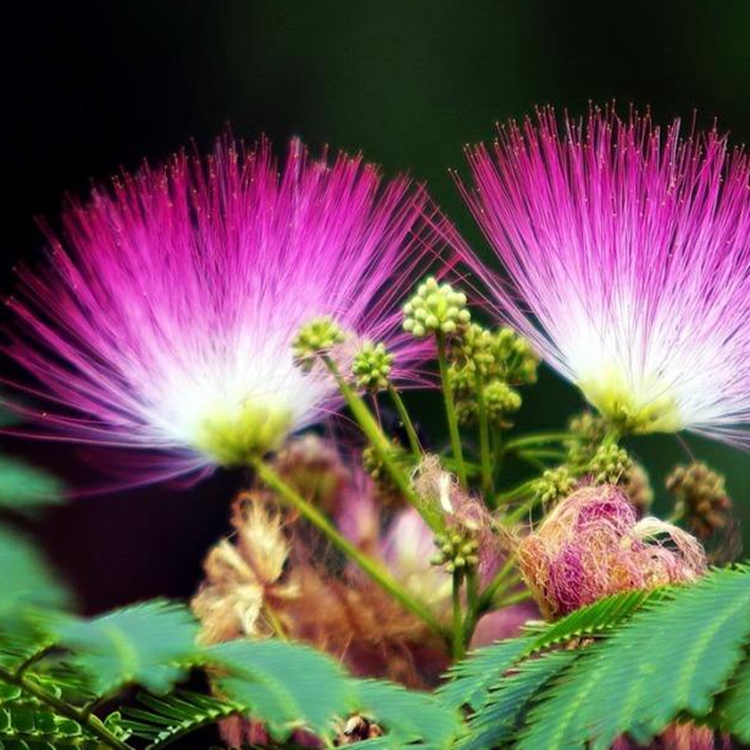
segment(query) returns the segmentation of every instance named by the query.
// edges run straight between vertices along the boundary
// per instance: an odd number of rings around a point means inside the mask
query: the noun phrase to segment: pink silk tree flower
[[[621,428],[631,432],[673,432],[685,429],[737,444],[750,445],[750,268],[750,165],[747,154],[729,149],[726,138],[714,129],[681,137],[679,120],[663,130],[635,112],[623,121],[613,111],[592,109],[584,120],[558,119],[551,108],[540,110],[535,118],[502,127],[494,145],[467,149],[474,184],[458,186],[508,275],[500,275],[489,269],[467,249],[464,257],[489,289],[495,311],[528,337],[553,368],[580,388],[589,401]]]
[[[64,241],[48,233],[52,251],[43,269],[21,268],[19,289],[9,303],[16,316],[5,351],[32,376],[32,384],[10,384],[32,398],[24,404],[11,404],[33,422],[32,434],[77,442],[141,450],[132,455],[160,456],[158,475],[175,476],[243,462],[251,453],[274,449],[290,433],[316,422],[339,405],[335,382],[320,368],[306,374],[295,366],[291,345],[300,327],[312,319],[327,318],[348,333],[340,355],[348,358],[361,340],[383,341],[395,356],[393,378],[408,383],[417,381],[424,348],[400,330],[401,304],[428,262],[436,257],[440,241],[434,225],[438,218],[423,189],[401,177],[385,184],[378,169],[358,156],[312,159],[299,141],[293,139],[285,164],[280,169],[265,141],[248,152],[225,137],[207,159],[180,153],[166,165],[116,177],[110,188],[95,188],[89,203],[70,202],[64,215]]]

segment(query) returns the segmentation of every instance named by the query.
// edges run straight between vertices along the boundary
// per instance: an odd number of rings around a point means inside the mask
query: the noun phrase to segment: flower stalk
[[[414,457],[418,459],[422,454],[422,450],[419,439],[414,426],[407,409],[395,386],[389,382],[387,389],[393,403],[397,411],[400,420],[406,432],[410,447]]]
[[[336,364],[328,354],[322,354],[321,358],[337,382],[340,391],[353,416],[375,450],[389,474],[400,491],[410,504],[414,506],[433,531],[439,532],[443,530],[444,522],[442,517],[437,510],[426,506],[417,496],[406,473],[399,467],[393,456],[390,442],[383,432],[364,401],[346,381],[339,370]]]
[[[459,429],[453,394],[451,378],[446,351],[446,338],[443,331],[437,329],[436,334],[438,361],[445,403],[447,420],[451,444],[451,448],[456,464],[456,473],[462,488],[467,488],[467,478]]]
[[[482,490],[484,497],[490,497],[492,493],[492,481],[493,471],[490,448],[489,426],[487,409],[484,391],[484,385],[481,373],[477,370],[475,378],[476,383],[477,403],[477,413],[479,430],[480,452],[480,458],[482,473]]]
[[[309,503],[294,489],[284,481],[272,467],[261,458],[253,458],[251,464],[259,478],[278,495],[279,499],[295,510],[323,534],[332,544],[360,567],[367,575],[405,608],[423,620],[432,631],[440,635],[444,635],[443,627],[427,606],[413,596],[400,585],[380,563],[366,554],[342,535],[328,519],[315,507]]]

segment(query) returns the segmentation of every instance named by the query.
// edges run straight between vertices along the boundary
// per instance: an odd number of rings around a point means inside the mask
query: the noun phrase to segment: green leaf
[[[10,622],[17,622],[25,609],[32,607],[62,607],[68,600],[68,596],[64,588],[51,572],[42,558],[25,537],[0,525],[0,571],[2,571],[3,583],[0,587],[0,626],[5,630]]]
[[[140,694],[137,699],[143,708],[125,708],[125,717],[119,724],[136,736],[151,741],[149,748],[159,748],[167,746],[190,733],[219,720],[247,710],[237,704],[193,692],[179,691],[171,695],[159,696],[148,694]]]
[[[715,571],[697,583],[674,592],[674,598],[648,606],[603,642],[583,648],[579,659],[542,694],[542,700],[528,715],[528,725],[519,738],[519,748],[567,748],[591,742],[594,748],[606,748],[621,734],[629,732],[642,741],[658,733],[681,712],[700,718],[711,712],[714,695],[723,689],[743,656],[742,647],[750,636],[750,577],[745,569]]]
[[[356,692],[356,709],[381,726],[387,733],[389,740],[398,742],[396,748],[416,742],[433,749],[450,747],[463,728],[456,710],[448,708],[434,696],[416,691],[411,691],[389,682],[372,680],[358,680],[352,682]]]
[[[451,679],[438,689],[437,696],[449,708],[459,708],[465,705],[477,709],[484,704],[491,688],[499,683],[504,673],[509,669],[528,651],[535,639],[526,637],[508,640],[472,652],[467,658],[457,663],[448,671],[447,677]]]
[[[720,699],[717,712],[720,726],[724,731],[729,732],[745,743],[750,743],[750,657],[746,654],[745,658],[733,677],[729,690]]]
[[[41,506],[61,503],[63,499],[63,487],[61,482],[52,476],[16,459],[0,456],[0,508],[4,508],[23,511],[34,510]]]
[[[167,691],[177,681],[185,676],[185,668],[201,659],[201,652],[195,644],[199,628],[194,618],[185,605],[157,600],[116,610],[103,616],[87,619],[68,616],[49,617],[44,625],[56,644],[73,651],[75,664],[89,673],[92,689],[99,695],[107,695],[127,684],[139,684],[155,692]]]
[[[499,689],[491,691],[486,704],[478,714],[470,720],[467,737],[456,746],[462,750],[483,750],[508,744],[513,738],[532,696],[554,676],[574,661],[579,655],[574,651],[560,651],[544,658],[527,661],[512,675],[503,681]]]
[[[0,706],[0,748],[25,747],[39,748],[48,746],[57,750],[66,750],[70,748],[81,748],[93,750],[100,747],[100,743],[79,724],[71,719],[57,715],[43,706],[18,700],[12,703]]]
[[[217,679],[218,692],[234,701],[248,707],[255,717],[267,723],[273,735],[284,739],[292,729],[304,726],[320,736],[330,736],[334,716],[346,715],[352,706],[353,691],[351,682],[332,658],[305,645],[275,640],[249,641],[243,640],[223,644],[207,649],[212,661],[228,670],[228,674]]]
[[[529,649],[522,655],[525,657],[573,639],[600,634],[624,622],[647,603],[666,598],[672,595],[673,589],[665,587],[648,591],[639,590],[626,592],[606,597],[591,605],[578,609],[545,629],[540,635],[529,644]]]

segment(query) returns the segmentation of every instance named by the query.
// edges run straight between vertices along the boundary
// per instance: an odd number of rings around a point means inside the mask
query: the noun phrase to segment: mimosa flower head
[[[627,432],[691,430],[734,443],[749,444],[750,400],[750,166],[746,154],[729,149],[726,138],[714,130],[682,136],[679,120],[662,130],[646,115],[621,120],[614,112],[594,109],[581,122],[565,117],[560,124],[552,108],[539,111],[536,119],[503,126],[493,147],[478,146],[467,151],[475,183],[460,188],[509,277],[495,275],[467,250],[466,258],[488,287],[499,315],[511,322],[561,375],[578,385],[591,403]]]
[[[402,177],[385,184],[377,168],[364,162],[360,156],[312,159],[299,141],[292,141],[286,163],[280,169],[265,141],[247,152],[226,137],[206,160],[180,153],[166,165],[116,177],[109,189],[96,188],[88,204],[71,201],[64,216],[64,241],[50,234],[51,250],[48,265],[40,270],[21,269],[19,290],[9,303],[17,317],[6,352],[34,377],[32,406],[14,404],[36,423],[35,433],[74,441],[156,451],[167,457],[166,473],[177,475],[221,464],[240,464],[251,454],[276,448],[287,434],[312,424],[338,405],[335,382],[318,367],[307,373],[295,366],[292,344],[301,327],[315,319],[329,320],[343,332],[342,356],[351,359],[359,340],[383,341],[393,355],[393,380],[416,381],[424,347],[400,330],[402,303],[437,251],[436,215],[424,191]]]

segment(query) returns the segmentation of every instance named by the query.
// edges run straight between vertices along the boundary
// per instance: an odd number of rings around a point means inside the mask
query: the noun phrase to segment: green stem
[[[466,575],[467,599],[467,613],[463,623],[463,640],[464,648],[468,647],[480,616],[479,583],[476,568],[470,568]]]
[[[479,432],[480,450],[482,474],[482,490],[484,497],[489,498],[492,492],[492,465],[490,452],[489,429],[488,416],[484,391],[484,387],[483,378],[478,370],[475,377],[475,384],[477,395],[477,403]]]
[[[464,465],[463,454],[453,394],[450,372],[446,355],[445,334],[441,331],[436,331],[437,353],[446,409],[446,413],[452,450],[457,466],[457,476],[462,487],[467,488],[466,470]]]
[[[521,448],[547,444],[563,442],[571,439],[570,433],[558,433],[552,432],[550,433],[539,433],[517,437],[507,442],[504,447],[504,452],[511,452]]]
[[[505,516],[502,520],[503,524],[508,525],[513,525],[519,522],[542,500],[537,496],[535,495],[513,511]]]
[[[619,439],[621,435],[619,428],[611,424],[608,429],[602,442],[602,446],[608,447],[608,446],[616,444]]]
[[[444,520],[439,511],[422,502],[413,490],[410,479],[393,458],[392,446],[365,403],[344,379],[334,361],[328,356],[321,357],[334,377],[341,393],[351,412],[361,429],[377,453],[380,459],[399,490],[410,504],[414,506],[433,531],[442,532],[444,528]]]
[[[452,603],[453,613],[453,624],[452,655],[455,661],[462,658],[464,654],[464,646],[463,619],[461,603],[461,586],[463,577],[460,571],[453,571]]]
[[[388,391],[391,398],[398,413],[400,420],[403,425],[407,435],[412,452],[418,460],[422,454],[422,449],[415,429],[407,409],[397,390],[393,384],[389,382],[388,387]]]
[[[496,428],[492,433],[493,470],[495,474],[499,474],[503,466],[505,457],[504,452],[504,448],[502,434],[501,430]]]
[[[497,606],[498,609],[528,600],[532,598],[531,592],[527,589],[510,595],[500,600]]]
[[[422,619],[434,632],[444,636],[444,629],[428,607],[405,590],[401,586],[379,562],[370,557],[344,537],[320,511],[310,504],[279,476],[274,469],[259,458],[250,461],[262,481],[269,487],[276,492],[279,497],[298,512],[328,538],[331,543],[352,560],[374,581],[405,608]]]
[[[516,561],[515,556],[511,556],[504,564],[481,594],[479,599],[478,608],[479,612],[484,612],[490,608],[496,594],[500,591],[510,575],[514,572]]]
[[[513,488],[504,492],[498,494],[495,499],[496,505],[506,504],[524,497],[533,491],[538,478],[532,478],[534,479],[527,480]]]
[[[552,449],[537,448],[539,449],[520,449],[517,454],[519,458],[526,459],[526,458],[547,459],[552,459],[560,461],[564,461],[568,456],[565,452]]]
[[[73,720],[86,728],[88,732],[99,740],[107,747],[119,750],[131,750],[131,746],[116,737],[103,723],[98,717],[88,714],[83,710],[69,704],[46,691],[23,673],[16,673],[0,668],[0,680],[18,687],[50,708],[57,714]]]
[[[288,640],[288,638],[284,627],[281,621],[272,606],[271,606],[266,602],[263,607],[263,611],[276,637],[280,640]]]

